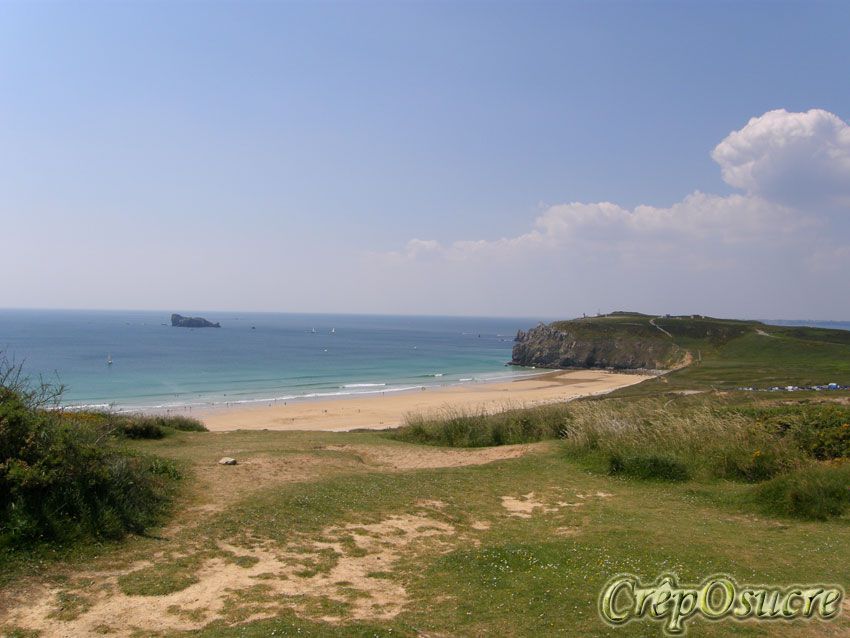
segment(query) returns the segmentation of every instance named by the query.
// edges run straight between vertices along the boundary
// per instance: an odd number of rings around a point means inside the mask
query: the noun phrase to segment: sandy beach
[[[314,401],[301,401],[249,407],[219,408],[194,414],[212,431],[245,429],[342,431],[361,428],[380,429],[398,426],[403,423],[405,415],[413,413],[434,413],[444,410],[486,411],[494,412],[510,408],[526,407],[606,393],[648,379],[648,375],[615,373],[596,370],[551,372],[534,377],[504,382],[466,384],[393,394]]]

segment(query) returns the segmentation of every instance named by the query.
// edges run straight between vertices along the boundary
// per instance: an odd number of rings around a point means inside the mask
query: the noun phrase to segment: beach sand
[[[365,397],[350,397],[328,400],[302,401],[247,407],[218,408],[194,414],[212,431],[264,429],[273,430],[309,430],[342,431],[361,428],[382,429],[402,425],[406,414],[426,414],[449,410],[498,412],[502,410],[570,400],[580,397],[606,393],[622,387],[638,383],[651,377],[639,374],[624,374],[595,370],[552,372],[533,377],[504,382],[472,383],[407,392],[370,395]]]

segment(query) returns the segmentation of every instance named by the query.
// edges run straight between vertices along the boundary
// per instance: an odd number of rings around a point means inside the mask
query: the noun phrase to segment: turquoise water
[[[23,364],[30,375],[41,374],[66,385],[64,404],[131,410],[279,401],[400,391],[424,387],[529,375],[529,371],[506,366],[516,331],[536,325],[536,319],[515,319],[235,313],[195,313],[222,324],[220,329],[171,328],[169,312],[0,310],[0,349]]]

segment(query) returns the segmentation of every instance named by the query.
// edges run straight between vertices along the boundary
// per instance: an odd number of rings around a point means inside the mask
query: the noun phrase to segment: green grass
[[[820,464],[806,467],[790,473],[779,476],[760,486],[755,493],[755,499],[762,509],[769,514],[814,520],[824,520],[843,515],[850,507],[850,463],[845,462],[838,465]]]
[[[421,498],[439,499],[447,504],[439,517],[465,530],[475,518],[499,522],[480,536],[478,548],[462,542],[452,552],[416,558],[396,571],[396,577],[409,584],[416,602],[408,612],[388,623],[371,623],[370,629],[392,630],[403,635],[432,632],[438,635],[545,635],[608,636],[595,614],[597,592],[610,574],[626,571],[653,578],[661,568],[678,572],[682,578],[695,580],[722,570],[749,581],[784,582],[815,580],[846,582],[842,569],[827,557],[850,533],[847,523],[818,531],[800,523],[776,529],[769,521],[743,523],[749,497],[746,487],[713,482],[694,492],[591,475],[565,460],[561,444],[553,444],[551,450],[523,459],[478,467],[415,472],[398,475],[374,474],[341,477],[282,491],[277,489],[258,494],[213,522],[207,534],[235,532],[241,520],[254,520],[253,533],[282,542],[295,531],[318,532],[329,524],[372,522],[401,511],[413,511]],[[549,501],[561,498],[575,499],[575,493],[611,492],[613,497],[590,502],[581,510],[568,509],[527,520],[509,518],[500,504],[499,496],[532,491]],[[637,624],[616,635],[646,636],[647,626]],[[706,625],[698,635],[726,635],[727,627]],[[577,536],[560,539],[556,530],[569,525],[581,530]],[[770,635],[770,628],[741,627],[741,635]],[[803,550],[808,562],[797,562],[797,541],[813,542]],[[767,545],[779,558],[767,562],[759,548]],[[226,630],[211,629],[199,635],[219,636],[232,635]],[[353,627],[343,626],[339,635],[361,635]],[[693,520],[701,520],[701,528],[695,534]],[[275,623],[259,623],[256,629],[273,627]],[[586,515],[592,520],[582,527]]]
[[[118,578],[118,585],[123,593],[129,596],[160,596],[181,590],[199,581],[195,573],[202,563],[204,554],[194,554],[188,557],[179,557],[147,567],[124,574]]]
[[[625,476],[645,480],[680,481],[687,481],[691,476],[691,472],[686,464],[674,456],[662,453],[640,453],[624,454],[615,452],[609,456],[609,474],[616,476]]]
[[[820,328],[773,326],[754,321],[744,321],[709,318],[674,317],[669,318],[629,313],[613,313],[602,317],[593,317],[553,323],[552,326],[586,340],[616,340],[624,349],[666,344],[672,351],[685,350],[692,354],[693,364],[655,380],[618,391],[616,396],[642,396],[686,389],[717,389],[730,390],[740,387],[767,388],[776,385],[818,385],[832,382],[850,386],[850,331]],[[656,328],[649,324],[654,319]]]
[[[572,457],[567,441],[540,442],[525,457],[476,466],[396,472],[361,460],[364,448],[407,451],[416,447],[372,433],[333,434],[329,433],[237,432],[214,435],[184,432],[163,439],[134,441],[133,446],[190,464],[189,475],[205,471],[237,492],[222,510],[207,516],[186,515],[186,529],[162,537],[130,538],[120,546],[105,544],[97,555],[62,562],[70,570],[125,570],[118,583],[124,593],[156,599],[192,585],[205,559],[223,556],[215,544],[222,541],[242,547],[283,548],[325,538],[327,528],[351,525],[355,530],[400,514],[417,513],[454,529],[442,545],[415,544],[372,575],[379,582],[401,583],[409,597],[402,613],[392,618],[328,623],[321,618],[347,612],[348,604],[327,597],[292,599],[297,609],[279,609],[271,619],[249,620],[251,613],[285,599],[257,589],[229,598],[220,619],[195,632],[166,631],[165,636],[207,636],[333,635],[346,636],[494,635],[636,636],[661,635],[659,626],[640,622],[614,632],[600,623],[595,610],[599,589],[614,573],[629,572],[650,580],[663,571],[675,571],[685,583],[722,571],[749,583],[834,582],[850,587],[845,567],[850,538],[850,522],[845,516],[822,523],[754,516],[753,485],[716,479],[672,483],[632,480],[589,471]],[[222,450],[235,450],[246,463],[259,459],[314,458],[320,462],[313,477],[291,483],[235,482],[233,469],[214,465]],[[706,624],[691,625],[693,636],[796,636],[808,625]],[[536,511],[530,519],[513,517],[502,504],[501,496],[519,497],[532,492],[553,511]],[[86,592],[72,578],[63,584],[64,599],[79,607],[76,597]],[[206,491],[182,495],[184,508],[196,502]],[[299,568],[325,574],[329,565],[305,565]],[[325,450],[325,445],[354,445],[350,451]],[[130,569],[138,560],[152,560],[153,564]],[[583,503],[580,507],[558,507],[559,502]],[[489,529],[475,528],[476,521],[489,521]],[[443,503],[439,509],[421,504],[425,501]]]

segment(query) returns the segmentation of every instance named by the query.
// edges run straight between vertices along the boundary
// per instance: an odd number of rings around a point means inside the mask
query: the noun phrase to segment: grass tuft
[[[824,520],[841,515],[850,508],[850,462],[838,465],[828,464],[815,464],[775,478],[759,486],[754,493],[756,501],[766,513],[770,514],[810,520]]]
[[[412,443],[453,447],[484,447],[534,442],[561,437],[566,433],[571,416],[566,404],[554,404],[524,409],[511,409],[492,414],[483,411],[473,412],[455,409],[447,409],[439,413],[427,415],[416,414],[407,416],[404,426],[386,433],[387,437],[397,440]]]
[[[674,457],[661,454],[640,454],[626,455],[614,453],[609,460],[609,475],[622,475],[645,480],[680,481],[687,481],[690,477],[690,471],[684,463]]]

